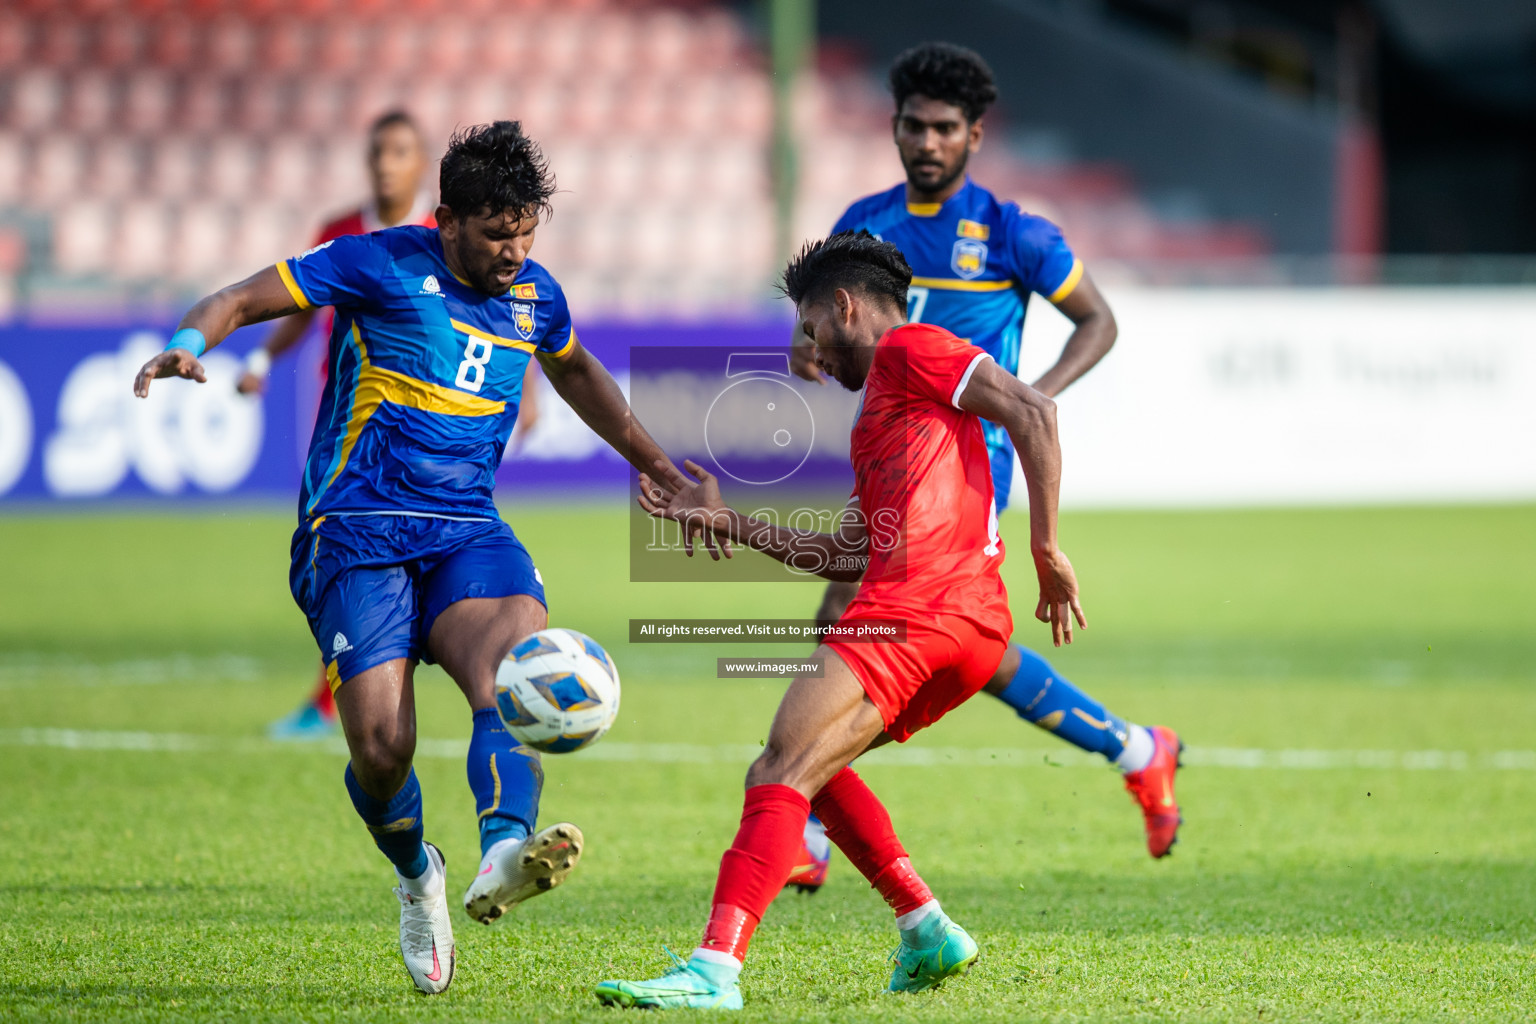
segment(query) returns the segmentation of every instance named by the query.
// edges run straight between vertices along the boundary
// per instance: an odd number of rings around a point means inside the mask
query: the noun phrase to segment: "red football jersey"
[[[341,237],[363,234],[383,229],[386,225],[379,219],[376,203],[371,202],[325,224],[312,244],[317,246]],[[401,224],[435,227],[435,207],[425,196],[419,197]],[[318,323],[323,337],[329,338],[333,324],[334,312],[329,306],[319,312]],[[322,362],[322,375],[326,364]]]
[[[923,618],[939,613],[962,616],[1005,639],[1013,632],[1006,591],[999,573],[1005,551],[998,535],[989,456],[979,417],[958,408],[957,401],[977,366],[991,356],[939,326],[910,323],[889,331],[879,340],[852,435],[851,450],[857,493],[870,538],[870,559],[856,602],[862,615],[884,608]]]

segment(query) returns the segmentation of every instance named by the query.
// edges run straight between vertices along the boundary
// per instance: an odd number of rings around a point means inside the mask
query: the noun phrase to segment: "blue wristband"
[[[189,350],[196,357],[200,357],[206,350],[207,346],[205,337],[201,331],[194,328],[182,328],[174,333],[164,350],[179,348]]]

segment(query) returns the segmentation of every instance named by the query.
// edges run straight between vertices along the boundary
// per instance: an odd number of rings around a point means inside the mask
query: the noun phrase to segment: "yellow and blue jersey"
[[[862,229],[899,247],[914,272],[908,292],[908,320],[938,325],[982,349],[1011,374],[1018,371],[1024,321],[1031,292],[1041,294],[1054,303],[1068,297],[1081,279],[1084,269],[1052,222],[1022,211],[1016,203],[1005,203],[968,178],[961,190],[942,204],[909,204],[904,184],[854,202],[836,223],[832,233]],[[1000,510],[1007,502],[1013,452],[1005,430],[994,423],[982,422],[988,446],[994,454],[994,482]]]
[[[527,260],[507,293],[493,297],[478,291],[449,271],[436,228],[405,226],[330,241],[276,266],[299,308],[333,306],[336,312],[328,356],[328,375],[303,476],[299,512],[304,522],[330,515],[391,513],[466,519],[497,518],[492,496],[495,475],[517,416],[525,370],[535,351],[561,356],[577,343],[564,293],[545,268]]]

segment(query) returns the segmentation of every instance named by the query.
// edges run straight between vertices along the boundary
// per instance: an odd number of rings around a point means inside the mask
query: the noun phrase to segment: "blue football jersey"
[[[299,513],[306,522],[323,515],[397,513],[458,518],[495,518],[493,480],[517,416],[525,370],[535,350],[561,356],[577,343],[564,293],[546,269],[527,260],[507,294],[488,296],[459,279],[448,269],[436,228],[401,226],[368,234],[337,238],[276,266],[298,306],[336,308],[328,359],[328,375],[303,476]]]
[[[832,232],[863,229],[900,247],[914,273],[909,292],[909,321],[939,325],[984,350],[1012,374],[1018,371],[1020,341],[1029,294],[1034,291],[1057,303],[1072,292],[1084,271],[1055,225],[1043,218],[1022,212],[1016,203],[1002,203],[989,191],[968,179],[960,191],[943,204],[909,204],[904,185],[855,201],[839,219]]]

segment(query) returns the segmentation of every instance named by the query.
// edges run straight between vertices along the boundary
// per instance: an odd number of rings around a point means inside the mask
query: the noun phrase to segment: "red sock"
[[[325,665],[322,663],[315,690],[311,698],[311,703],[327,718],[334,718],[336,714],[336,708],[333,694]]]
[[[783,887],[792,872],[801,844],[810,805],[799,792],[785,785],[771,784],[750,787],[746,792],[741,825],[730,849],[723,856],[712,903],[712,913],[699,948],[727,953],[742,961],[754,930],[770,902]]]
[[[933,899],[931,891],[913,869],[905,851],[895,834],[888,811],[851,767],[845,767],[816,794],[812,801],[812,809],[825,825],[828,836],[882,895],[898,916],[914,910]]]

